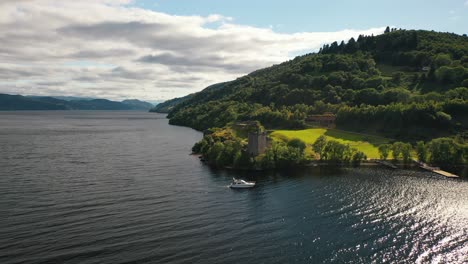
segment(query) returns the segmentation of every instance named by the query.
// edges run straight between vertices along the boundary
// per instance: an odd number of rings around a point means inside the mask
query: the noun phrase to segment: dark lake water
[[[0,263],[299,263],[468,263],[468,180],[449,180],[426,172],[367,168],[334,170],[318,168],[297,172],[244,173],[213,170],[201,164],[197,157],[189,155],[192,144],[201,138],[201,134],[189,128],[170,126],[163,115],[137,112],[4,112],[0,113]],[[258,180],[256,189],[238,191],[229,189],[227,185],[233,176]]]

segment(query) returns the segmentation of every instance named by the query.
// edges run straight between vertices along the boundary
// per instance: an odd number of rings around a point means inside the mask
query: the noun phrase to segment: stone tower
[[[248,135],[248,151],[251,156],[257,156],[264,153],[267,147],[267,136],[266,132],[261,132],[257,131],[255,132],[250,132]]]

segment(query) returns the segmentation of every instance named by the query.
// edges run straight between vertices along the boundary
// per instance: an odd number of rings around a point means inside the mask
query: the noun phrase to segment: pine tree
[[[345,47],[345,51],[348,53],[353,53],[357,51],[358,49],[358,45],[355,40],[354,38],[351,38],[348,42],[346,46]]]

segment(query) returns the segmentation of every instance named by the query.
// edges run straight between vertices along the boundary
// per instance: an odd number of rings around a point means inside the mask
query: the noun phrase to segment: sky
[[[423,29],[466,34],[468,27],[468,0],[447,0],[431,1],[409,0],[378,1],[364,0],[345,1],[333,0],[322,1],[291,0],[287,1],[245,0],[228,1],[214,0],[48,0],[0,0],[0,93],[31,95],[96,97],[117,100],[134,98],[151,101],[171,99],[199,91],[212,84],[235,79],[252,71],[291,59],[298,55],[317,51],[323,44],[348,39],[360,35],[381,34],[387,26],[409,29]]]

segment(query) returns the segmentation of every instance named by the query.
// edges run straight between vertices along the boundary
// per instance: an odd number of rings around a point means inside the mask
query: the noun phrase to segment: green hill
[[[299,129],[305,127],[305,119],[308,115],[332,112],[337,114],[337,128],[369,133],[375,133],[398,139],[413,140],[424,139],[461,133],[467,129],[468,97],[468,36],[419,30],[388,30],[385,34],[374,36],[359,36],[358,40],[352,39],[346,42],[327,44],[319,52],[297,57],[281,64],[257,71],[233,81],[212,86],[183,100],[172,106],[168,116],[171,124],[188,126],[200,130],[215,127],[222,127],[231,121],[258,120],[267,128]]]

